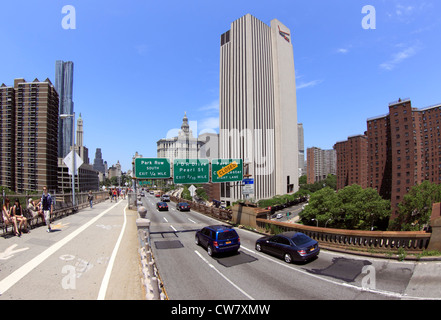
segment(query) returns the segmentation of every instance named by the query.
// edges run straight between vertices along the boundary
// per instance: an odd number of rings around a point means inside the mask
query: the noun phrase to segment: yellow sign
[[[236,161],[234,161],[223,168],[217,171],[217,174],[219,178],[220,178],[225,175],[232,171],[238,167],[238,165]]]

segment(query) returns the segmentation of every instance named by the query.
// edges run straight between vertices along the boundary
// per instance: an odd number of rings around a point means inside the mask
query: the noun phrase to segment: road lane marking
[[[0,295],[4,294],[8,290],[29,273],[35,268],[43,262],[61,248],[72,240],[106,214],[111,210],[116,207],[119,203],[117,202],[116,204],[107,209],[103,212],[76,230],[41,253],[18,269],[2,280],[0,282]]]
[[[195,224],[198,224],[196,222],[189,218],[187,218],[188,220]]]
[[[113,251],[107,267],[106,272],[102,281],[99,293],[97,299],[98,300],[104,300],[108,286],[111,274],[116,257],[125,231],[127,219],[126,216],[126,209],[128,208],[128,204],[124,209],[124,219],[123,226],[120,233],[119,237]]]
[[[168,224],[168,220],[164,217],[163,218]]]
[[[176,230],[173,226],[174,225],[170,225],[171,228],[176,232],[177,232],[177,228]]]
[[[207,260],[197,251],[195,250],[194,252],[211,268],[215,271],[223,278],[248,298],[251,300],[255,300],[255,299],[238,286],[224,275],[218,270]]]
[[[14,244],[6,249],[5,251],[0,253],[0,260],[7,260],[14,256],[14,254],[24,251],[28,250],[29,249],[28,247],[15,250],[14,250],[18,245],[19,244]]]
[[[241,248],[260,257],[264,258],[274,263],[276,263],[282,266],[314,278],[336,285],[354,289],[363,292],[367,292],[375,294],[378,294],[390,297],[405,299],[425,300],[427,299],[436,300],[440,300],[435,298],[434,299],[428,298],[416,297],[408,296],[407,294],[403,294],[394,292],[377,289],[365,288],[354,285],[348,283],[333,281],[333,280],[315,275],[303,270],[298,269],[290,265],[285,262],[278,261],[265,255],[245,247],[241,245]]]

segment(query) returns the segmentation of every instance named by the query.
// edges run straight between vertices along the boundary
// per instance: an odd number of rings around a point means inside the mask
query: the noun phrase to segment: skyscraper
[[[101,148],[96,148],[96,150],[93,167],[96,170],[102,173],[105,173],[106,169],[105,170],[104,162],[102,158],[102,153]]]
[[[74,106],[73,99],[73,70],[74,66],[72,61],[65,62],[57,59],[56,63],[55,86],[59,96],[59,114],[66,114],[73,115]],[[58,118],[58,157],[63,158],[69,153],[72,145],[72,138],[73,122],[71,117],[63,119]]]
[[[57,153],[56,148],[57,144],[58,118],[58,95],[50,80],[40,81],[36,79],[32,82],[27,82],[23,79],[15,79],[13,88],[3,84],[0,88],[0,125],[2,133],[0,143],[1,152],[0,161],[0,184],[18,192],[42,190],[42,186],[47,186],[49,190],[57,190]]]
[[[248,167],[248,172],[254,179],[254,194],[250,196],[256,200],[294,192],[298,190],[298,141],[296,87],[293,49],[290,30],[277,19],[271,21],[269,26],[248,14],[231,23],[231,29],[221,35],[220,62],[220,141],[219,153],[221,158],[242,158]],[[240,186],[225,184],[220,192],[224,201],[234,201],[243,197]]]

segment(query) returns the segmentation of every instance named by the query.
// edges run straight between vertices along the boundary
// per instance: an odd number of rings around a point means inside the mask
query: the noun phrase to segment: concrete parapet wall
[[[301,232],[316,240],[323,246],[363,250],[375,250],[381,252],[390,252],[397,251],[400,247],[409,252],[419,253],[428,248],[431,237],[431,233],[421,232],[400,232],[378,231],[368,231],[346,230],[325,228],[315,227],[289,223],[280,222],[263,219],[256,219],[258,227],[261,231],[267,231],[272,229],[277,229],[281,231],[296,231]]]

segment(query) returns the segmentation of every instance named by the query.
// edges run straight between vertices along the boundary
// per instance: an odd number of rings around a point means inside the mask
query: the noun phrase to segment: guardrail
[[[193,201],[189,201],[185,199],[179,198],[174,196],[170,196],[170,200],[177,203],[182,202],[186,202],[190,205],[191,209],[201,213],[207,215],[214,217],[221,220],[230,221],[232,218],[232,211],[230,210],[213,207],[209,207],[203,204],[198,203]]]
[[[385,253],[395,252],[401,248],[410,253],[420,253],[428,247],[432,233],[420,232],[412,232],[372,231],[367,231],[345,230],[315,227],[283,222],[280,222],[257,218],[257,226],[263,231],[271,231],[274,233],[279,233],[287,231],[294,231],[301,232],[313,239],[317,240],[321,246],[365,251],[373,250],[377,252],[387,252]]]
[[[73,213],[89,205],[88,196],[88,192],[83,192],[81,193],[75,193],[76,206],[74,206],[72,202],[72,194],[63,193],[57,194],[55,193],[51,195],[54,200],[54,209],[51,221],[57,220],[62,217]],[[27,208],[29,198],[31,199],[37,200],[41,198],[41,194],[34,194],[30,195],[2,195],[2,209],[5,198],[9,198],[12,205],[15,199],[19,199],[21,205],[25,216],[27,218],[29,227],[33,228],[43,223],[40,215],[32,216]],[[97,192],[93,192],[94,199],[93,200],[93,204],[99,203],[109,198],[108,192],[104,191],[99,191]],[[8,227],[11,233],[13,229],[12,225],[4,225],[2,214],[0,216],[0,226],[2,230],[2,237],[8,233]]]

